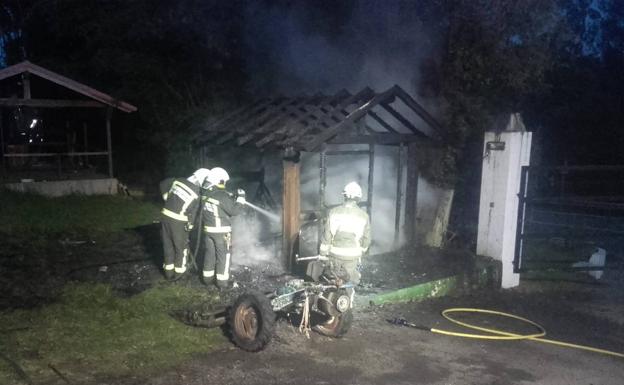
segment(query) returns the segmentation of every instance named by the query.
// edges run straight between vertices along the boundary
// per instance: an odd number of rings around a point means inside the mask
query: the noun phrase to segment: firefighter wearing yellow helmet
[[[358,183],[350,182],[344,188],[343,193],[344,201],[341,205],[330,210],[325,225],[320,247],[320,255],[328,256],[333,269],[342,270],[349,274],[350,280],[353,284],[358,284],[360,280],[360,274],[358,270],[362,255],[367,251],[370,244],[370,222],[368,214],[358,206],[358,202],[362,197],[362,190]]]
[[[239,190],[236,198],[224,189],[230,177],[225,169],[217,167],[212,169],[207,182],[211,185],[207,188],[202,206],[203,234],[205,255],[202,275],[204,284],[210,284],[213,279],[217,287],[221,289],[228,287],[230,278],[232,217],[239,214],[241,207],[245,202],[245,195],[243,190]]]
[[[211,170],[200,168],[187,178],[174,179],[163,197],[165,201],[161,219],[164,260],[163,266],[166,279],[173,279],[180,276],[186,272],[186,266],[189,249],[189,232],[193,227],[200,202],[199,197],[200,188],[209,175]]]

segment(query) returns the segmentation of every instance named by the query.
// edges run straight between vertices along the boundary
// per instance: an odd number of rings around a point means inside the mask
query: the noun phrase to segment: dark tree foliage
[[[190,164],[188,148],[191,123],[198,118],[221,110],[241,97],[245,77],[242,71],[240,47],[240,4],[236,1],[178,1],[70,0],[60,1],[40,0],[26,1],[10,0],[3,7],[2,18],[10,21],[2,31],[19,31],[19,38],[11,40],[7,54],[8,65],[26,59],[83,82],[139,106],[138,116],[121,121],[127,126],[119,129],[116,160],[125,166],[117,169],[122,172],[134,164],[135,171],[162,172],[172,175],[187,173]]]

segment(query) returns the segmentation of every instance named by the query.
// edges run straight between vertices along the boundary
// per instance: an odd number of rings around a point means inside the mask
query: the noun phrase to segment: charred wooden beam
[[[440,136],[444,133],[443,127],[438,123],[436,119],[432,116],[415,100],[406,92],[402,88],[396,85],[392,88],[396,91],[396,96],[400,98],[403,102],[415,112],[428,124],[437,131]]]
[[[314,127],[318,129],[326,129],[340,122],[347,113],[342,109],[350,104],[350,100],[354,97],[344,89],[330,98],[325,100],[321,100],[322,103],[307,103],[301,106],[298,110],[292,111],[299,119],[303,125],[296,124],[275,130],[270,134],[270,138],[266,138],[256,144],[259,148],[273,141],[277,141],[276,146],[282,148],[292,146],[300,148],[292,138],[299,137],[303,132],[307,132]],[[372,92],[368,87],[364,92]],[[308,116],[313,120],[307,120]]]
[[[230,112],[225,114],[213,122],[205,124],[199,124],[195,127],[198,131],[194,136],[194,140],[198,140],[207,132],[211,132],[214,128],[224,124],[229,121],[240,116],[246,110],[255,106],[260,103],[266,101],[266,99],[260,99],[251,104],[244,105],[237,108]],[[204,128],[200,127],[200,125],[204,125]]]
[[[241,128],[242,136],[237,139],[237,144],[242,145],[252,139],[257,132],[262,132],[267,127],[284,118],[285,113],[284,110],[291,104],[297,100],[286,99],[270,110],[249,124]]]
[[[256,111],[264,107],[273,102],[273,99],[265,99],[261,102],[258,102],[242,107],[238,113],[239,114],[231,115],[229,119],[223,119],[216,123],[212,124],[207,128],[203,130],[197,141],[200,142],[205,142],[208,137],[214,138],[214,133],[218,133],[229,132],[228,128],[241,121],[251,115]]]
[[[265,109],[270,108],[272,104],[276,103],[276,99],[268,99],[261,103],[257,104],[241,113],[240,115],[229,121],[214,127],[213,131],[226,132],[230,132],[235,130],[240,125],[265,111]]]
[[[351,113],[341,122],[334,126],[326,130],[324,130],[309,141],[304,147],[306,151],[312,151],[317,148],[321,143],[325,142],[334,136],[347,125],[361,118],[371,109],[378,104],[394,97],[392,89],[383,93],[375,95],[374,97]]]
[[[427,135],[416,127],[407,119],[397,111],[393,107],[386,103],[381,103],[381,106],[387,111],[396,119],[414,134],[423,137],[427,137]]]
[[[367,155],[369,154],[369,150],[345,150],[343,151],[337,150],[335,151],[328,151],[325,153],[329,156],[352,155]]]
[[[289,105],[285,106],[281,114],[271,121],[258,128],[255,132],[245,136],[245,142],[251,140],[257,135],[264,135],[255,142],[255,146],[259,148],[264,146],[271,142],[277,135],[284,134],[287,129],[286,125],[291,124],[298,127],[305,127],[301,123],[296,120],[296,109],[297,109],[313,98],[304,98],[299,99],[294,105]]]
[[[215,143],[220,145],[232,140],[236,139],[238,142],[240,139],[240,135],[244,135],[246,131],[244,130],[254,127],[254,124],[257,124],[268,116],[272,116],[279,113],[277,107],[284,103],[288,102],[287,99],[279,102],[277,106],[268,106],[262,109],[259,113],[254,116],[250,117],[247,121],[242,121],[238,124],[232,125],[229,128]]]
[[[334,108],[329,112],[340,112],[350,105],[365,99],[373,98],[375,94],[373,90],[367,87],[362,90],[354,95],[346,99],[341,102]],[[294,137],[286,144],[295,145],[299,145],[299,142],[315,129],[319,129],[319,131],[326,131],[319,128],[317,124],[299,133]],[[341,118],[342,123],[347,118]],[[318,142],[320,143],[324,142],[325,139]],[[315,147],[318,147],[318,143]],[[303,144],[305,145],[305,141]]]
[[[400,134],[380,133],[375,134],[354,136],[337,136],[328,141],[328,143],[335,144],[367,144],[390,145],[396,145],[401,143],[414,142],[422,142],[423,138],[410,134]]]
[[[352,95],[345,90],[341,91],[318,105],[305,105],[304,108],[307,115],[315,118],[316,122],[330,126],[339,122],[343,119],[346,114],[343,110],[335,110],[334,105],[339,105],[339,103]]]
[[[385,129],[389,132],[392,133],[396,133],[394,134],[400,133],[395,129],[391,126],[391,125],[381,118],[381,117],[371,110],[368,113],[369,117],[370,116],[377,122]]]

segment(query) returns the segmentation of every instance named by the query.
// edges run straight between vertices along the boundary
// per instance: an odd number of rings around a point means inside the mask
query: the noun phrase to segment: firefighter
[[[164,202],[166,202],[168,195],[169,191],[171,188],[174,181],[179,178],[168,177],[163,180],[159,183],[159,188],[161,196]]]
[[[188,255],[189,237],[200,203],[199,196],[200,188],[209,175],[211,170],[200,168],[189,177],[185,179],[175,179],[172,183],[166,197],[161,219],[164,256],[163,270],[168,280],[178,278],[186,272],[186,264]]]
[[[203,234],[205,255],[202,276],[203,282],[208,285],[213,281],[220,290],[229,287],[229,274],[231,258],[231,218],[239,214],[241,207],[245,202],[245,195],[243,190],[238,189],[238,198],[234,196],[225,190],[225,186],[229,179],[227,171],[219,167],[212,169],[208,181],[211,185],[206,191],[202,206]]]
[[[330,266],[335,272],[342,271],[348,274],[351,282],[357,285],[360,280],[360,268],[362,255],[367,251],[370,244],[370,221],[367,213],[356,205],[362,197],[362,188],[355,182],[350,182],[344,188],[343,193],[344,201],[341,205],[330,210],[325,224],[320,247],[320,255],[329,257]]]

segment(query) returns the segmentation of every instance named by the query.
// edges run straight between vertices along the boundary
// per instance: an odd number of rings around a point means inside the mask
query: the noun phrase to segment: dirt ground
[[[403,317],[415,323],[444,329],[459,330],[440,316],[441,310],[451,307],[475,307],[500,310],[524,316],[539,323],[546,328],[549,338],[618,351],[624,346],[624,319],[610,320],[592,307],[596,304],[624,303],[623,291],[612,292],[612,283],[597,286],[575,283],[524,282],[519,289],[490,292],[478,292],[468,295],[435,299],[423,302],[372,307],[363,305],[357,310],[354,326],[343,339],[333,339],[313,334],[309,340],[286,321],[279,322],[275,338],[265,351],[257,353],[247,353],[227,344],[212,353],[194,357],[185,364],[149,378],[130,377],[100,380],[98,384],[122,385],[151,384],[416,384],[621,384],[624,377],[624,360],[620,358],[531,341],[487,341],[445,336],[390,324],[387,319]],[[481,318],[482,325],[519,332],[529,332],[524,326],[498,318]],[[622,274],[616,278],[621,283]],[[473,323],[480,320],[469,318]]]
[[[86,384],[128,385],[143,384],[424,384],[621,384],[624,377],[624,359],[531,341],[487,341],[445,336],[390,324],[385,320],[401,317],[417,324],[444,329],[459,330],[440,316],[441,310],[452,307],[478,307],[513,313],[530,319],[544,326],[550,338],[617,351],[624,351],[624,275],[621,270],[608,270],[600,283],[524,281],[518,290],[490,290],[414,303],[372,306],[368,302],[376,293],[440,278],[457,272],[471,263],[469,254],[461,251],[443,252],[413,248],[400,253],[374,256],[368,260],[359,289],[353,327],[343,339],[332,339],[312,333],[309,340],[286,320],[278,322],[276,335],[265,351],[247,354],[226,341],[211,353],[195,355],[183,364],[149,376],[97,377],[87,380]],[[157,226],[146,226],[105,241],[66,238],[41,240],[36,244],[6,241],[0,248],[0,289],[4,294],[0,303],[2,309],[39,306],[52,300],[66,281],[75,280],[110,283],[120,295],[132,295],[162,282],[159,266],[160,246]],[[269,290],[290,278],[278,267],[265,264],[257,266],[233,265],[233,279],[239,286],[221,296],[227,303],[247,288]],[[491,327],[500,327],[519,332],[527,331],[525,327],[502,319],[468,317]],[[215,290],[202,285],[195,274],[172,284],[190,286],[202,290]],[[34,251],[46,253],[46,258],[32,258]]]
[[[624,303],[623,291],[612,292],[612,283],[597,286],[575,283],[546,283],[524,282],[520,289],[491,292],[478,292],[468,295],[430,300],[424,302],[378,307],[363,306],[357,310],[354,326],[345,338],[333,339],[314,334],[308,339],[285,321],[279,323],[276,337],[264,352],[246,353],[232,346],[226,346],[210,354],[195,357],[184,365],[152,378],[123,378],[101,383],[123,385],[138,384],[416,384],[621,384],[624,377],[624,360],[620,358],[531,341],[487,341],[445,336],[410,328],[395,326],[385,320],[403,316],[412,322],[433,327],[458,330],[440,316],[441,310],[451,307],[478,307],[514,313],[538,322],[546,328],[549,338],[618,351],[624,346],[624,319],[610,320],[593,307],[596,303],[604,305]],[[484,325],[519,332],[528,332],[524,326],[496,318],[486,318]],[[623,282],[621,274],[611,282]]]

